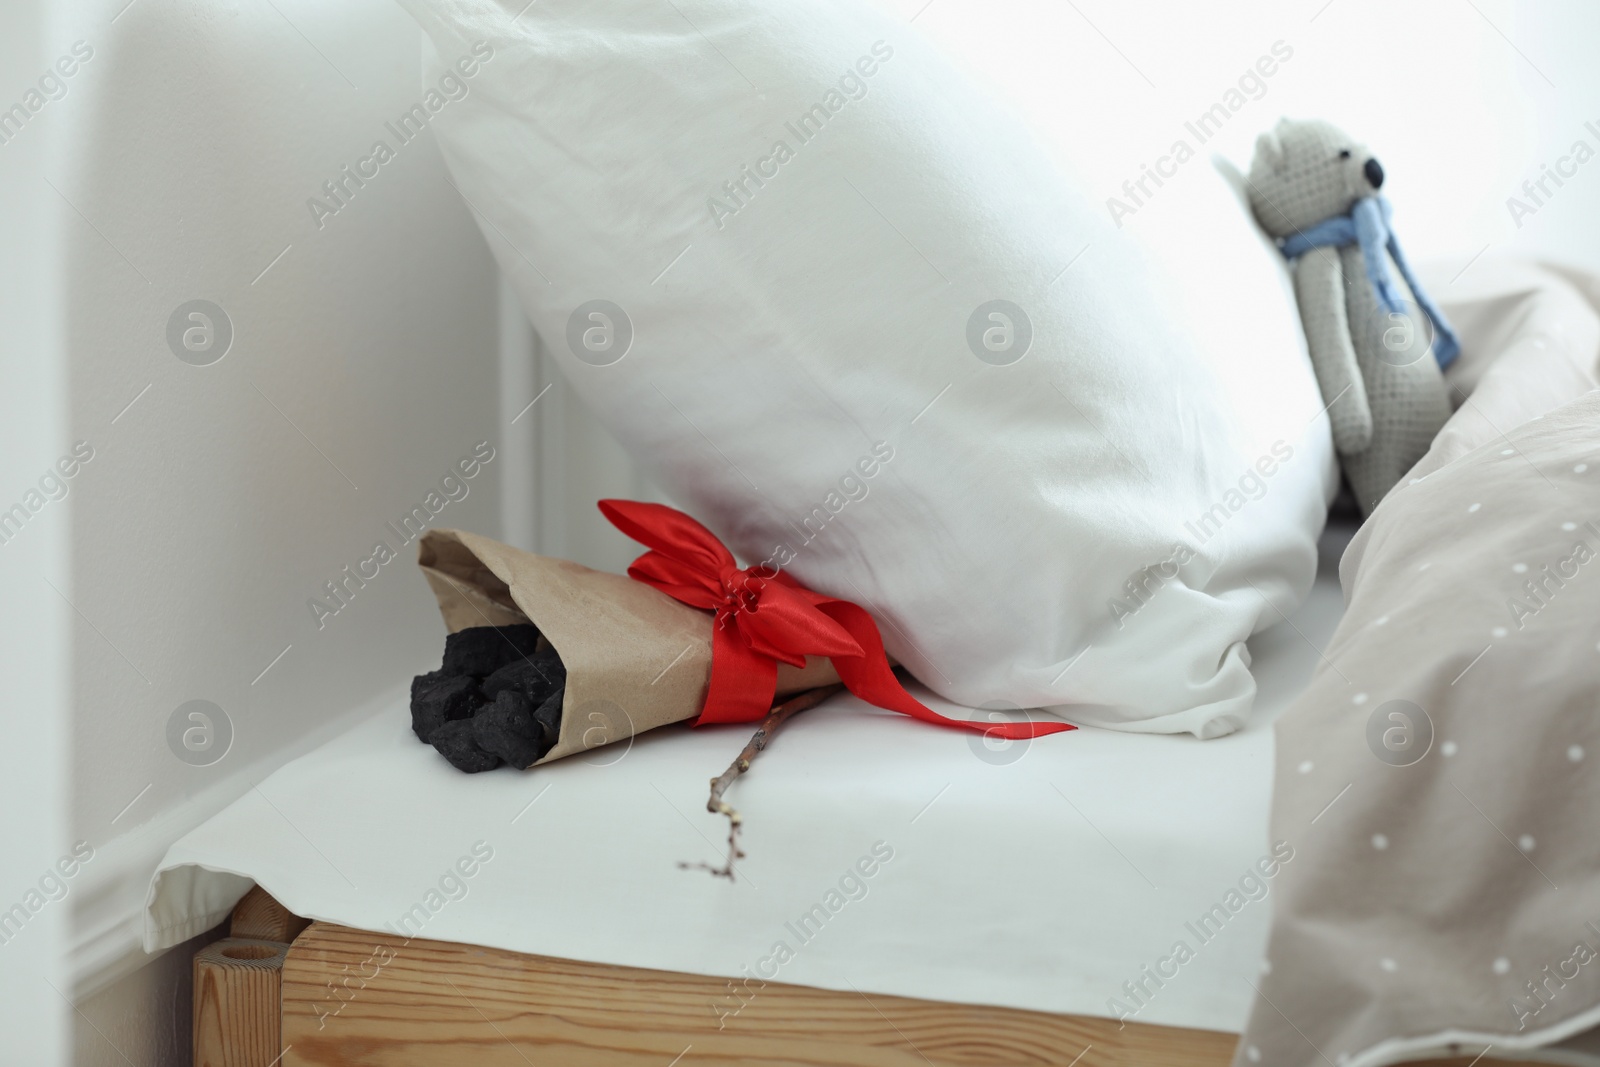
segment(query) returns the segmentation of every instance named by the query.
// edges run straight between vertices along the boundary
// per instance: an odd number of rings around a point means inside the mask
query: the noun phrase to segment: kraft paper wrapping
[[[651,729],[696,717],[705,701],[711,669],[713,617],[630,578],[587,568],[575,562],[539,556],[463,530],[435,529],[420,538],[418,563],[435,595],[448,632],[479,626],[532,623],[560,656],[567,673],[558,743],[534,766],[625,739]],[[811,657],[803,670],[779,664],[777,692],[781,695],[838,682],[837,674],[828,660]]]

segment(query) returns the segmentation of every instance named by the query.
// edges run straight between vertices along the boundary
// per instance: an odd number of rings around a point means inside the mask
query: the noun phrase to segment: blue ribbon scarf
[[[1442,313],[1417,281],[1390,226],[1392,207],[1381,195],[1359,198],[1349,214],[1328,218],[1283,240],[1281,249],[1286,258],[1293,260],[1314,248],[1327,246],[1339,248],[1358,243],[1361,249],[1366,275],[1382,308],[1392,314],[1404,314],[1404,301],[1389,272],[1387,259],[1392,258],[1420,307],[1431,321],[1434,329],[1433,352],[1441,370],[1450,366],[1460,353],[1459,340]]]

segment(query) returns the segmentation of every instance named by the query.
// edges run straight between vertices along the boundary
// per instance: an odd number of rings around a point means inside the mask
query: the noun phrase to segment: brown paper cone
[[[559,655],[567,672],[558,742],[536,765],[622,740],[653,728],[697,717],[707,695],[712,657],[712,616],[627,577],[593,570],[573,562],[535,555],[466,531],[435,529],[420,538],[418,562],[433,591],[448,632],[479,626],[533,623]],[[777,692],[784,695],[839,681],[830,661],[811,656],[802,670],[779,664]]]

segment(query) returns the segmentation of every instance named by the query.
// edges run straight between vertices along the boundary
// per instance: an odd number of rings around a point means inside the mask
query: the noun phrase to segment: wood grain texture
[[[196,953],[193,962],[193,1062],[196,1067],[270,1067],[281,1058],[280,1031],[281,978],[287,944],[263,940],[228,938],[206,945]]]
[[[826,1065],[830,1067],[926,1067],[927,1063],[997,1067],[1062,1067],[1084,1052],[1081,1067],[1220,1067],[1230,1061],[1234,1035],[1133,1025],[1119,1032],[1114,1021],[829,991],[773,983],[744,989],[722,979],[594,964],[357,931],[318,923],[303,934],[291,950],[284,970],[283,1031],[285,1067],[452,1067],[464,1063],[494,1067],[546,1065],[667,1067],[682,1055],[684,1064]]]
[[[236,905],[231,915],[230,937],[290,943],[310,924],[310,920],[295,915],[259,886],[254,886]]]
[[[1076,1061],[1077,1067],[1228,1067],[1238,1035],[1131,1023],[1120,1030],[1115,1020],[953,1004],[769,983],[749,986],[704,976],[602,965],[442,942],[415,940],[315,923],[291,947],[283,973],[283,1067],[600,1067],[691,1067],[708,1064],[780,1067],[1063,1067]],[[1447,1061],[1465,1067],[1470,1059]]]

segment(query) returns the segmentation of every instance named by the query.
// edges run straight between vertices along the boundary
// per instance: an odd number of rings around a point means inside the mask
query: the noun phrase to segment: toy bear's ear
[[[1275,130],[1261,133],[1256,140],[1255,153],[1257,159],[1275,172],[1279,172],[1283,169],[1285,161],[1285,154],[1283,144]]]

